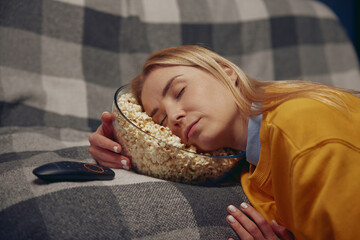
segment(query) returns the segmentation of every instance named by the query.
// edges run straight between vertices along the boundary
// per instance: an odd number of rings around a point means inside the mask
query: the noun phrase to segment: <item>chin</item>
[[[197,150],[198,151],[202,153],[212,152],[217,150],[222,147],[219,147],[213,146],[209,144],[210,145],[206,145],[202,146],[194,144],[196,146]]]
[[[198,150],[199,151],[204,153],[207,152],[212,152],[225,147],[223,142],[219,141],[218,142],[219,137],[218,135],[210,134],[212,135],[205,134],[207,135],[203,134],[199,136],[198,136],[196,140],[193,144],[194,145],[195,145]]]

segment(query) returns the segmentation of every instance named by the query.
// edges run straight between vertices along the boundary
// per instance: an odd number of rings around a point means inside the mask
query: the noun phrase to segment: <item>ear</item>
[[[223,66],[223,68],[226,73],[230,78],[233,83],[237,88],[238,85],[238,77],[236,73],[232,68],[225,66]]]

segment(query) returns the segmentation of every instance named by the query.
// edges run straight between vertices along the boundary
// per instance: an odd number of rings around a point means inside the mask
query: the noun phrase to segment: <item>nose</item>
[[[184,111],[179,109],[173,109],[168,112],[168,114],[169,128],[174,132],[181,127],[183,121],[186,115]]]

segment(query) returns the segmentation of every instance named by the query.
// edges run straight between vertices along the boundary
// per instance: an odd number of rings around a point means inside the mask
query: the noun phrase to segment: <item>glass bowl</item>
[[[211,154],[196,153],[194,148],[189,148],[180,143],[178,138],[172,134],[170,130],[154,123],[151,118],[144,113],[131,93],[130,85],[124,85],[115,91],[112,111],[116,117],[113,123],[116,141],[120,143],[122,147],[122,154],[130,158],[133,170],[139,173],[171,181],[196,184],[212,184],[219,181],[228,175],[231,171],[241,160],[244,156],[244,152],[238,153],[234,151],[228,150],[217,151]],[[156,134],[150,135],[151,131]]]

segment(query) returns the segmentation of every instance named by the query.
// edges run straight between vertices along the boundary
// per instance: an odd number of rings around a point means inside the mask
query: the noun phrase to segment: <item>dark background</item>
[[[342,23],[346,30],[348,35],[356,48],[358,59],[360,59],[360,0],[317,0],[324,3],[334,11],[340,19],[341,23]]]

